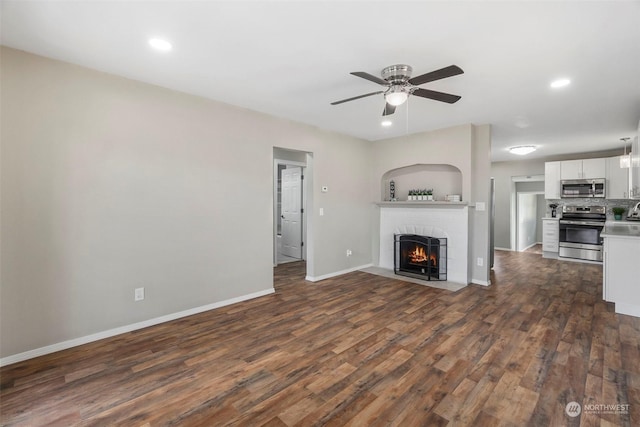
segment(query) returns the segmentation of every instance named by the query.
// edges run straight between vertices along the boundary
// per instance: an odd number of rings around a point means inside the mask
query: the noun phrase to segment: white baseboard
[[[54,344],[5,357],[0,359],[0,367],[30,359],[59,351],[111,337],[136,330],[163,323],[229,305],[274,293],[273,287],[265,290],[198,307],[170,314],[128,325]]]
[[[511,251],[513,250],[509,248],[495,247],[494,246],[494,250],[507,251]]]
[[[472,279],[471,283],[484,286],[489,286],[491,285],[491,281],[485,281],[474,279]]]
[[[305,276],[305,280],[313,282],[319,281],[338,276],[373,266],[372,263],[367,264],[331,273],[319,276]]]

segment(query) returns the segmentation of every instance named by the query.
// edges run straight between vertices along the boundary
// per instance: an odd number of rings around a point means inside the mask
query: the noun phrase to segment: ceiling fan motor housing
[[[411,76],[412,72],[412,67],[402,64],[397,64],[384,68],[381,73],[382,78],[387,81],[391,84],[403,84],[407,82]]]

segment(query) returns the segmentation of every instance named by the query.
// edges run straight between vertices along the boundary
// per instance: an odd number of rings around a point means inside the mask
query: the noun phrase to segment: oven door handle
[[[580,221],[562,220],[559,222],[563,224],[578,225],[598,226],[604,226],[604,222],[598,222]]]

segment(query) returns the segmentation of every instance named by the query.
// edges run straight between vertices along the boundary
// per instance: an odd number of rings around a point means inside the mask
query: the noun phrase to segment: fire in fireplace
[[[409,260],[412,265],[416,265],[437,266],[437,254],[432,252],[425,251],[425,247],[417,243],[414,249],[408,253]]]
[[[437,238],[429,236],[423,236],[411,234],[396,234],[394,240],[394,270],[395,274],[419,278],[425,280],[446,280],[447,238]]]

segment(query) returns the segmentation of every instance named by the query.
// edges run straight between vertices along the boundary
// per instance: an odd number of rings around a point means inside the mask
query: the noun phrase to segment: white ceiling
[[[640,113],[640,1],[509,1],[414,1],[410,2],[384,1],[259,1],[161,1],[2,1],[1,44],[33,53],[232,104],[370,140],[376,140],[467,123],[493,125],[492,159],[496,161],[522,159],[505,151],[508,146],[532,144],[540,148],[527,158],[622,148],[620,138],[636,135]],[[463,96],[453,105],[415,97],[396,111],[391,128],[381,128],[382,94],[331,107],[330,102],[378,90],[380,86],[348,74],[355,70],[377,75],[383,67],[398,63],[410,64],[417,75],[456,63],[466,73],[421,86]],[[160,53],[149,48],[147,42],[150,37],[162,37],[174,44],[171,53]],[[557,77],[569,77],[573,84],[561,90],[552,90],[548,84]]]

